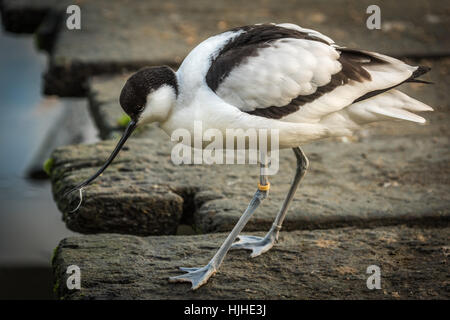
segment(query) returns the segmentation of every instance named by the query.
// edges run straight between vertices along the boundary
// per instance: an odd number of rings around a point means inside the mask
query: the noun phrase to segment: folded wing
[[[234,38],[214,57],[207,75],[207,83],[223,100],[245,112],[258,116],[292,122],[319,122],[328,115],[335,113],[354,103],[358,103],[384,93],[406,81],[410,81],[428,70],[408,65],[397,59],[376,53],[339,47],[335,45],[331,39],[315,31],[290,24],[245,26],[240,35]],[[403,116],[405,120],[418,119],[411,116]],[[379,111],[378,115],[384,112],[389,115],[389,110]]]

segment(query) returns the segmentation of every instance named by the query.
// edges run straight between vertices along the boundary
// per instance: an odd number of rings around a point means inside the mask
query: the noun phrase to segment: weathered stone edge
[[[59,299],[193,299],[220,299],[225,298],[242,299],[261,298],[269,287],[271,296],[287,299],[315,299],[319,298],[358,299],[440,299],[448,297],[448,285],[445,281],[445,264],[448,254],[445,238],[449,231],[448,224],[435,229],[387,228],[374,229],[370,228],[360,229],[347,228],[317,231],[302,231],[284,234],[279,243],[268,253],[256,259],[248,259],[248,251],[233,251],[211,283],[195,292],[191,291],[188,285],[170,284],[167,280],[169,276],[181,273],[176,269],[180,262],[189,265],[206,263],[226,234],[178,237],[170,236],[144,238],[112,234],[75,237],[63,239],[55,250],[52,262],[55,282],[54,291]],[[383,267],[383,290],[370,291],[365,288],[365,268],[375,261]],[[87,267],[87,282],[82,283],[83,290],[68,290],[65,284],[67,278],[66,267],[78,263],[82,269]],[[104,259],[94,254],[85,258],[85,250],[103,250],[107,247],[105,266],[97,265],[96,259]],[[273,292],[277,284],[276,278],[283,283],[281,293]],[[163,285],[164,293],[157,289]],[[250,277],[243,276],[243,269]],[[297,285],[291,282],[301,280]],[[345,281],[340,288],[339,281]],[[431,260],[437,265],[430,266]],[[338,289],[334,291],[329,285]]]

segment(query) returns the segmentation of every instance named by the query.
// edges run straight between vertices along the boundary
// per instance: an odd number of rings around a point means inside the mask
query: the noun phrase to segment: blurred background
[[[76,108],[77,112],[87,112],[86,99],[59,98],[55,96],[43,96],[42,91],[42,75],[46,69],[48,61],[47,54],[36,47],[35,38],[31,35],[16,35],[4,32],[3,27],[0,33],[0,106],[1,110],[0,125],[0,145],[2,149],[0,156],[0,298],[33,298],[44,299],[53,298],[50,260],[54,249],[62,238],[75,234],[65,227],[51,194],[51,185],[42,169],[43,164],[53,145],[52,136],[58,127],[67,128],[67,123],[62,122],[71,109]],[[95,141],[97,136],[92,122],[88,139],[82,141]],[[79,137],[72,136],[64,142],[80,141]]]

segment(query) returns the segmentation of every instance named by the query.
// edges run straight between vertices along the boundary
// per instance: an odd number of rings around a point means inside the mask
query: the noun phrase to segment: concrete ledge
[[[61,198],[62,193],[93,174],[103,163],[113,149],[116,141],[109,140],[93,145],[68,146],[56,150],[52,155],[54,163],[51,173],[54,196],[68,227],[79,232],[116,232],[142,235],[173,234],[182,219],[200,232],[222,232],[230,230],[242,213],[256,188],[258,169],[256,165],[194,165],[174,166],[170,158],[171,143],[167,139],[131,139],[108,170],[91,185],[84,189],[84,201],[77,213],[68,213],[77,206],[79,198],[76,192],[68,199]],[[354,225],[363,226],[402,224],[438,224],[449,219],[450,198],[448,192],[448,140],[444,137],[436,138],[434,145],[429,143],[429,137],[400,137],[379,138],[351,143],[340,143],[337,149],[335,141],[324,141],[304,148],[311,159],[311,167],[295,197],[283,228],[289,230],[341,227]],[[288,189],[293,175],[295,160],[290,150],[284,150],[281,154],[279,174],[271,178],[272,187],[270,195],[247,225],[247,230],[268,230]]]
[[[208,37],[237,26],[266,22],[292,22],[308,28],[316,29],[332,38],[340,45],[378,51],[386,54],[403,57],[441,57],[450,54],[450,45],[446,37],[450,22],[446,14],[445,2],[407,1],[384,2],[380,4],[382,25],[381,30],[369,30],[366,26],[366,9],[374,1],[337,0],[332,3],[312,0],[286,0],[281,7],[278,2],[261,0],[249,2],[237,0],[217,1],[199,0],[172,0],[163,2],[131,0],[125,6],[121,0],[87,0],[79,3],[82,14],[82,29],[74,31],[66,28],[63,22],[60,27],[51,55],[50,66],[45,78],[45,93],[63,96],[80,96],[86,94],[88,78],[94,75],[132,70],[147,65],[167,64],[176,67],[194,46]],[[45,17],[45,12],[62,7],[68,3],[47,0],[38,5],[32,0],[11,1],[5,0],[3,6],[4,23],[10,30],[32,32]]]
[[[57,249],[53,261],[56,294],[61,299],[250,299],[449,299],[448,274],[448,242],[450,231],[448,224],[438,229],[414,229],[405,227],[366,229],[361,230],[349,228],[328,230],[282,232],[279,243],[270,251],[254,259],[250,259],[247,251],[230,251],[218,273],[204,287],[192,292],[189,284],[173,284],[168,282],[168,277],[181,273],[177,267],[197,267],[206,264],[225,238],[227,234],[213,234],[197,236],[164,236],[144,238],[110,234],[94,235],[63,239]],[[66,270],[69,265],[77,265],[81,270],[81,290],[68,290],[66,286],[67,277]],[[371,264],[381,267],[381,290],[369,290],[366,285],[367,277],[366,270]]]

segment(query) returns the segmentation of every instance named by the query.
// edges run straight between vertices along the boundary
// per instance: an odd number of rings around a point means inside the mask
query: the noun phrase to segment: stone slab
[[[61,197],[61,193],[95,172],[113,149],[115,141],[110,140],[95,145],[64,147],[53,152],[54,165],[51,174],[55,199],[69,228],[81,232],[116,232],[138,234],[170,234],[182,219],[187,220],[202,232],[213,232],[230,230],[242,213],[256,188],[258,170],[256,166],[236,165],[196,165],[174,166],[170,158],[170,145],[147,139],[132,139],[107,171],[91,185],[84,189],[84,201],[80,209],[72,214],[67,213],[78,205],[78,196],[75,192],[69,200]],[[387,147],[385,139],[375,140],[368,144],[364,141],[338,145],[334,142],[324,142],[304,147],[312,162],[311,168],[293,202],[284,226],[286,230],[334,227],[350,225],[380,225],[400,223],[430,223],[435,224],[448,219],[450,211],[448,152],[448,137],[437,137],[429,144],[429,138],[391,137]],[[246,230],[263,230],[268,229],[287,190],[295,168],[295,162],[290,152],[284,151],[281,155],[279,173],[271,179],[272,186],[270,196],[258,210]],[[187,209],[185,203],[195,203]],[[170,229],[166,223],[173,225]]]
[[[141,1],[130,0],[125,4],[119,0],[91,0],[79,2],[82,14],[82,30],[68,30],[64,23],[60,24],[51,55],[49,69],[45,77],[45,93],[64,96],[85,95],[87,88],[86,83],[89,77],[103,73],[115,73],[148,65],[168,64],[176,67],[194,46],[207,37],[237,26],[266,22],[291,22],[323,32],[342,45],[362,48],[396,56],[425,57],[447,56],[450,50],[447,31],[450,24],[447,2],[443,1],[388,1],[380,3],[382,30],[369,30],[366,26],[367,8],[374,1],[338,0],[334,2],[310,0],[288,0],[282,2],[261,0],[248,2],[237,0],[218,1],[198,0]],[[32,0],[11,1],[5,0],[2,7],[3,16],[15,16],[14,23],[28,23],[26,18],[36,6]],[[61,9],[65,2],[52,5],[53,1],[46,1],[40,7]]]
[[[359,229],[349,228],[326,230],[283,232],[280,241],[272,250],[252,260],[245,251],[230,251],[218,273],[204,286],[195,291],[191,291],[189,283],[168,283],[168,277],[181,274],[177,267],[197,267],[206,264],[225,238],[227,234],[212,234],[197,236],[175,236],[141,237],[110,234],[84,236],[64,239],[60,242],[53,260],[56,295],[61,299],[73,300],[86,299],[232,299],[450,299],[450,288],[448,278],[448,262],[450,230],[448,224],[439,229],[430,228],[387,227],[371,229]],[[66,286],[67,277],[66,270],[69,265],[77,265],[81,271],[81,290],[68,290]],[[381,289],[369,290],[365,284],[369,275],[366,271],[369,265],[378,265],[381,270]]]

